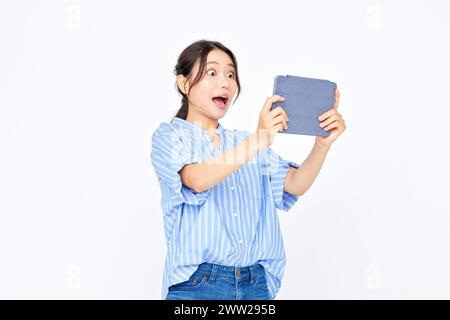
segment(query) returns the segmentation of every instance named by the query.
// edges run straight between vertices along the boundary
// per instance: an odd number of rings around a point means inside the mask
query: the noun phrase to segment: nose
[[[221,75],[221,77],[217,77],[220,79],[218,81],[220,86],[223,87],[227,88],[229,84],[228,82],[228,78],[222,73],[218,75]]]

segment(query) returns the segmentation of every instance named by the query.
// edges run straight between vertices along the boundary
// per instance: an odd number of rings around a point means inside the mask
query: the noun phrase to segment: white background
[[[328,79],[337,83],[341,93],[340,111],[348,127],[334,144],[315,183],[290,212],[279,211],[288,261],[278,299],[309,299],[450,298],[450,222],[448,152],[450,1],[219,1],[1,1],[0,10],[0,298],[77,299],[160,299],[163,266],[166,252],[158,181],[150,162],[151,136],[159,123],[170,121],[182,102],[175,88],[174,66],[179,53],[193,41],[204,39],[220,41],[236,54],[243,93],[222,121],[224,127],[255,131],[262,103],[272,94],[273,78],[280,73]],[[272,146],[283,158],[302,163],[313,146],[314,137],[278,134]]]

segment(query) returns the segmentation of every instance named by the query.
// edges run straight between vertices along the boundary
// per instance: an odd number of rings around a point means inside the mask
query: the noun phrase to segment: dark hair
[[[176,76],[181,74],[186,77],[188,82],[192,75],[191,73],[195,63],[199,58],[199,63],[200,63],[197,75],[189,87],[187,94],[189,94],[190,89],[203,78],[203,74],[206,67],[208,53],[214,49],[220,49],[229,55],[235,67],[235,77],[238,88],[238,92],[235,101],[239,95],[241,90],[238,74],[238,68],[236,59],[232,51],[219,42],[216,41],[200,40],[191,44],[182,51],[179,57],[176,65],[174,69],[174,72]],[[188,96],[180,90],[177,84],[175,84],[177,90],[182,96],[182,105],[175,116],[186,120],[188,113]]]

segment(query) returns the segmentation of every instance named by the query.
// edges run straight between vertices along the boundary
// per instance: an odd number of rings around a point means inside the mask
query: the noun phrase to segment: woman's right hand
[[[272,95],[274,96],[268,97],[260,113],[258,126],[256,131],[254,134],[257,140],[259,149],[263,149],[273,144],[274,134],[288,128],[287,121],[289,120],[285,111],[281,106],[277,106],[271,110],[270,109],[273,103],[275,103],[278,101],[283,101],[286,99],[278,95]]]

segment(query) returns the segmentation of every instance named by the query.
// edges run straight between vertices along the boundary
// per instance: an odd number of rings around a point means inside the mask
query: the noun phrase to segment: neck
[[[210,132],[217,129],[218,125],[218,121],[217,119],[213,119],[203,116],[205,115],[198,114],[191,112],[191,108],[189,108],[188,114],[186,118],[186,121],[188,121],[192,123],[197,126],[198,126],[207,131]]]

